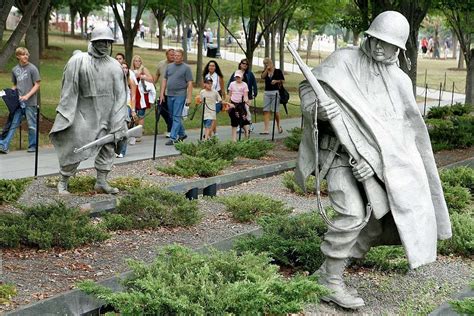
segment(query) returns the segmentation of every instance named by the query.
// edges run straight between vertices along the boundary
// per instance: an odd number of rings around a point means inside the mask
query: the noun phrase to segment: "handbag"
[[[290,96],[289,97],[289,92],[285,89],[283,85],[280,85],[279,91],[280,103],[281,104],[286,105],[288,103]]]

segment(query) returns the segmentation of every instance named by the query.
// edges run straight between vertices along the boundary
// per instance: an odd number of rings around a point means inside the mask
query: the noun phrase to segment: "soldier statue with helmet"
[[[410,78],[398,66],[398,55],[400,51],[404,52],[409,33],[409,23],[403,15],[394,11],[384,11],[373,20],[360,47],[345,48],[336,51],[317,67],[305,74],[307,80],[300,84],[301,105],[304,118],[304,130],[299,152],[296,176],[300,185],[304,187],[304,180],[314,171],[318,179],[327,178],[329,198],[337,216],[331,220],[321,211],[329,226],[321,246],[326,259],[317,272],[321,282],[333,292],[322,299],[347,308],[358,308],[365,304],[355,289],[346,287],[342,276],[349,258],[362,258],[373,245],[403,244],[411,269],[436,261],[437,240],[451,238],[451,225],[427,130],[414,97]],[[322,208],[318,192],[318,206]]]
[[[127,113],[126,81],[121,66],[115,59],[110,57],[111,47],[114,40],[113,33],[109,27],[97,27],[92,31],[91,38],[87,52],[75,53],[70,59],[64,69],[60,102],[56,110],[57,114],[54,124],[50,133],[50,137],[55,147],[59,161],[61,178],[58,184],[58,193],[63,194],[68,194],[68,179],[75,174],[80,162],[95,155],[95,167],[97,171],[97,178],[95,186],[96,191],[111,194],[118,194],[118,189],[110,186],[106,180],[107,176],[111,169],[115,156],[115,143],[127,136],[127,129],[125,120]],[[105,143],[98,146],[89,146],[85,151],[76,150],[86,144],[93,143],[108,136],[112,136],[112,142]]]

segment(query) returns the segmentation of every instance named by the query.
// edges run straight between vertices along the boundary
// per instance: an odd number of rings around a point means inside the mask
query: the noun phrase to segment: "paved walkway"
[[[0,155],[0,179],[8,179],[29,177],[34,175],[34,154],[26,153],[26,151],[15,151],[5,155]],[[121,159],[116,159],[116,163],[124,163],[152,158],[153,152],[153,136],[144,136],[143,141],[133,146],[129,146],[126,157]],[[57,174],[59,166],[54,148],[51,147],[47,148],[40,148],[39,152],[38,173],[39,176]],[[165,146],[166,138],[162,135],[158,135],[156,152],[157,157],[161,157],[179,154],[173,146]],[[443,92],[441,96],[441,101],[429,101],[426,105],[426,110],[423,102],[418,103],[419,107],[421,113],[427,112],[431,107],[451,104],[451,92]],[[286,137],[289,129],[300,126],[301,122],[300,118],[282,120],[282,125],[286,131],[282,134],[275,134],[276,138]],[[239,62],[245,55],[222,49],[221,52],[221,58],[232,61]],[[231,140],[230,131],[230,127],[225,126],[218,129],[220,140]],[[271,139],[271,136],[262,135],[258,135],[258,132],[263,130],[263,122],[255,124],[255,132],[250,136],[265,139]],[[135,44],[140,47],[145,48],[157,48],[157,44],[144,41],[137,40]],[[199,139],[200,130],[188,130],[188,141],[194,141]],[[292,63],[285,63],[286,70],[290,72],[301,73],[300,69]],[[428,89],[427,98],[439,100],[439,91]],[[94,159],[92,159],[82,162],[79,169],[84,169],[93,167]],[[465,95],[455,93],[453,102],[463,102]],[[417,87],[417,95],[425,97],[425,88]],[[261,65],[262,61],[262,57],[258,56],[254,60],[254,65]],[[193,48],[191,53],[196,53],[196,49]]]
[[[22,150],[20,151],[13,151],[6,155],[0,154],[0,179],[11,179],[29,177],[34,176],[35,155]],[[154,136],[142,136],[142,142],[132,146],[128,145],[126,157],[119,159],[114,159],[117,164],[153,158],[153,150]],[[57,156],[53,147],[39,148],[38,169],[38,176],[58,174],[59,166]],[[156,158],[179,154],[179,152],[172,146],[165,146],[166,139],[162,133],[157,136]],[[301,118],[283,119],[281,123],[284,131],[281,135],[276,131],[275,138],[278,139],[288,136],[287,130],[301,125]],[[258,132],[263,130],[263,122],[253,124],[255,128],[250,138],[266,139],[271,140],[271,135],[259,135]],[[231,126],[218,127],[218,136],[220,140],[231,140]],[[197,141],[200,136],[200,129],[187,130],[188,139],[185,142],[190,142]],[[93,168],[94,164],[94,159],[92,158],[81,163],[79,169]],[[257,118],[261,121],[261,115]],[[159,124],[163,124],[161,120]]]

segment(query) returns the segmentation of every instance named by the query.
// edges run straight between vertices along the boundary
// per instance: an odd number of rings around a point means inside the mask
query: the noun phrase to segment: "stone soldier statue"
[[[95,155],[95,167],[97,171],[96,191],[111,194],[118,194],[118,189],[110,186],[106,180],[107,176],[111,169],[115,157],[114,142],[90,148],[75,154],[75,149],[112,133],[116,142],[126,136],[127,129],[125,121],[127,113],[126,81],[121,66],[115,59],[110,57],[111,45],[114,40],[112,32],[109,27],[96,27],[92,32],[87,53],[76,53],[71,57],[66,66],[63,74],[61,98],[57,110],[57,115],[50,134],[51,140],[54,145],[59,159],[61,179],[58,184],[58,193],[63,194],[68,194],[68,179],[75,174],[80,162]]]
[[[403,15],[394,11],[386,11],[377,16],[365,33],[366,37],[359,47],[341,49],[333,53],[320,65],[312,70],[300,86],[300,95],[305,127],[299,153],[296,175],[300,185],[304,187],[304,181],[312,172],[318,172],[319,178],[327,178],[329,198],[337,214],[330,224],[320,248],[327,258],[317,272],[322,283],[334,292],[323,299],[347,308],[358,308],[365,304],[355,289],[347,288],[342,277],[348,258],[362,258],[372,246],[383,244],[403,244],[411,269],[436,260],[437,240],[451,238],[451,225],[427,130],[414,98],[411,80],[397,65],[399,51],[404,52],[409,32],[409,23]],[[379,198],[387,201],[387,212],[378,215],[366,204],[373,191],[367,189],[366,183],[369,179],[382,189]],[[319,83],[327,101],[321,102],[321,96],[316,94],[308,79],[313,75],[314,82]],[[352,145],[359,159],[354,159],[349,150]],[[341,134],[350,141],[350,146],[344,146]],[[335,131],[336,121],[341,122]]]

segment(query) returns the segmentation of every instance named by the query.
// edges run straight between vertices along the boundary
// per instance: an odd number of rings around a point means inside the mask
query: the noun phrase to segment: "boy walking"
[[[36,138],[37,118],[38,104],[37,97],[37,93],[40,87],[40,83],[41,79],[37,67],[29,62],[29,51],[23,47],[18,47],[15,52],[19,64],[14,67],[12,71],[12,81],[13,85],[12,89],[17,90],[21,107],[14,112],[12,122],[8,133],[4,139],[0,140],[0,153],[7,154],[9,151],[9,146],[12,139],[17,128],[20,126],[23,115],[25,115],[28,123],[28,152],[35,152],[37,140]]]
[[[205,137],[204,135],[205,140],[210,139],[213,135],[212,127],[213,123],[216,119],[216,103],[221,102],[222,100],[221,96],[216,90],[212,89],[213,83],[213,79],[210,77],[206,77],[204,81],[204,89],[200,91],[200,98],[203,103],[204,108],[204,119],[203,123],[205,130]]]

